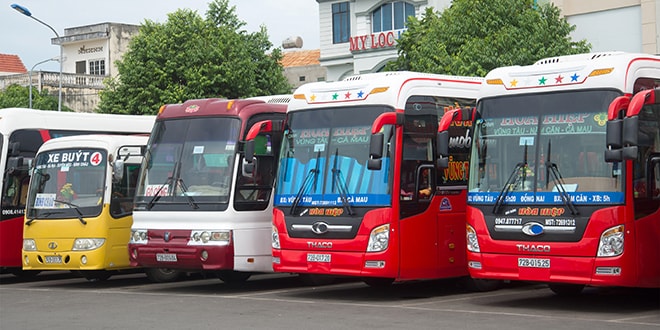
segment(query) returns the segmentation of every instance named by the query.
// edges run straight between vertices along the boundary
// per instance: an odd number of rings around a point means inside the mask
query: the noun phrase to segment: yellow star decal
[[[510,82],[511,87],[517,87],[517,85],[518,81],[515,79]]]
[[[310,97],[310,101],[313,102],[315,101],[316,97],[315,93],[314,95],[313,93]]]

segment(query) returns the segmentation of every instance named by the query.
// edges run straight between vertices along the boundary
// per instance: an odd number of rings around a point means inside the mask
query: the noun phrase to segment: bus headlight
[[[223,245],[228,244],[231,239],[231,231],[192,231],[190,235],[189,245],[203,245],[207,244],[216,245]]]
[[[148,240],[147,239],[147,230],[141,229],[133,229],[131,234],[130,243],[135,244],[147,244]]]
[[[272,228],[271,237],[271,245],[273,249],[280,249],[280,245],[279,234],[277,228],[273,224]]]
[[[93,250],[99,248],[104,244],[105,240],[106,239],[100,238],[77,238],[74,242],[72,250],[77,251],[86,251]]]
[[[35,251],[37,250],[36,245],[36,243],[34,239],[23,239],[23,250],[26,251]]]
[[[603,232],[600,239],[597,255],[599,257],[608,257],[617,256],[623,253],[624,243],[624,225],[620,225],[611,228]]]
[[[473,227],[468,224],[466,224],[466,232],[467,246],[467,250],[471,252],[480,252],[480,248],[477,237],[476,232]]]
[[[371,232],[369,239],[367,248],[367,252],[378,252],[383,251],[388,248],[389,238],[389,232],[390,226],[387,224],[375,228]]]

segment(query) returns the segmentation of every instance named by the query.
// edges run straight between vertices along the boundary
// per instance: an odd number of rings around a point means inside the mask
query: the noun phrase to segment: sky
[[[59,46],[51,44],[51,38],[55,38],[55,33],[47,27],[11,8],[11,4],[15,3],[28,8],[32,15],[52,27],[62,37],[66,28],[89,25],[108,22],[139,25],[148,19],[159,23],[166,23],[167,14],[185,8],[196,11],[204,18],[211,0],[32,0],[0,0],[0,53],[18,55],[28,71],[40,61],[59,57]],[[276,47],[281,47],[282,41],[289,37],[301,36],[303,43],[302,49],[319,49],[319,14],[317,0],[229,0],[230,6],[235,6],[238,18],[247,24],[243,28],[249,32],[258,32],[261,25],[265,25],[271,42]],[[34,70],[55,71],[59,70],[59,63],[52,61],[37,65]]]

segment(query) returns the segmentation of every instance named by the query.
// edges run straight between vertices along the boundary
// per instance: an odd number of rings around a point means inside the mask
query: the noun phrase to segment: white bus
[[[1,211],[0,218],[0,272],[12,272],[16,275],[26,274],[22,269],[21,252],[22,244],[23,222],[29,179],[28,171],[34,157],[40,146],[49,139],[66,136],[95,133],[126,134],[149,133],[154,123],[155,116],[142,116],[48,111],[19,108],[0,109],[0,168],[3,174],[0,186]]]

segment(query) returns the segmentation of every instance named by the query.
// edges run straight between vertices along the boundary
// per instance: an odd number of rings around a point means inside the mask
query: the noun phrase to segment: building
[[[327,81],[337,81],[349,75],[381,71],[387,62],[397,58],[396,41],[405,28],[406,18],[412,14],[420,18],[428,6],[440,11],[450,6],[451,0],[408,0],[404,1],[380,0],[316,0],[319,5],[320,33],[320,65],[327,68]],[[660,0],[536,0],[540,3],[551,2],[561,9],[568,22],[577,28],[571,35],[574,40],[585,39],[592,44],[593,51],[605,51],[616,50],[633,52],[660,53]]]
[[[281,63],[284,69],[284,75],[292,86],[292,91],[304,84],[309,82],[324,81],[326,80],[326,68],[321,66],[319,61],[320,53],[320,49],[314,50],[298,50],[284,51]]]
[[[0,54],[0,76],[12,75],[17,74],[23,74],[27,72],[26,68],[21,60],[18,55],[6,54]]]

